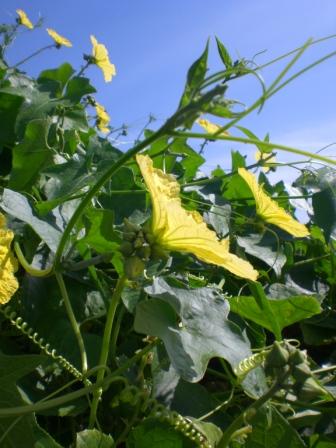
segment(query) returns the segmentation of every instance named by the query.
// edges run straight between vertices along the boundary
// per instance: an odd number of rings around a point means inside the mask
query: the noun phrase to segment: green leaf
[[[85,212],[86,230],[86,234],[84,238],[80,240],[83,243],[87,244],[99,253],[110,252],[116,251],[119,247],[120,239],[113,230],[114,212],[110,210],[90,208]]]
[[[225,359],[234,367],[243,359],[251,355],[249,344],[239,327],[227,318],[229,311],[228,303],[217,290],[212,288],[184,289],[170,286],[163,278],[156,278],[151,286],[144,289],[153,299],[141,302],[137,306],[134,326],[136,331],[150,335],[160,337],[163,341],[172,364],[179,374],[186,380],[192,382],[197,382],[203,377],[209,360],[214,357],[220,357]]]
[[[42,169],[48,164],[51,163],[53,156],[52,148],[49,147],[47,142],[51,121],[47,119],[48,120],[33,120],[27,125],[23,142],[13,148],[13,166],[9,182],[9,186],[11,189],[29,191],[38,178]]]
[[[176,138],[173,142],[169,147],[169,151],[170,153],[182,155],[181,164],[184,170],[183,180],[185,181],[192,180],[196,174],[199,167],[206,161],[201,155],[196,152],[186,143],[186,139]]]
[[[216,40],[218,52],[221,59],[226,68],[226,69],[230,69],[233,65],[232,59],[231,58],[227,50],[223,44],[216,35]]]
[[[161,422],[156,419],[146,419],[143,423],[134,428],[130,434],[125,447],[129,448],[192,448],[196,445],[192,441],[187,439],[181,433],[174,429],[174,427],[165,422]]]
[[[65,95],[64,97],[68,99],[75,104],[79,102],[83,96],[96,92],[96,90],[90,83],[90,79],[83,77],[75,77],[71,79],[67,85]]]
[[[44,356],[34,355],[8,356],[0,353],[0,407],[8,409],[12,407],[21,406],[27,404],[23,401],[22,396],[16,384],[19,379],[31,372],[38,366],[44,363],[46,359]],[[47,433],[38,426],[33,415],[29,415],[18,418],[0,418],[0,430],[1,448],[7,448],[17,447],[62,448]]]
[[[314,212],[314,216],[313,219],[316,224],[324,230],[325,239],[328,243],[331,234],[336,226],[336,203],[335,192],[330,188],[328,188],[316,193],[312,195],[312,204]]]
[[[265,295],[264,304],[267,299],[267,305],[260,307],[256,298],[251,296],[245,296],[233,297],[229,299],[232,311],[247,319],[251,320],[276,334],[278,332],[277,327],[281,330],[286,327],[302,320],[310,317],[321,312],[320,304],[316,298],[312,296],[297,295],[291,297],[279,299],[268,299]]]
[[[277,276],[280,276],[282,269],[286,262],[286,257],[281,246],[280,248],[278,241],[272,233],[266,232],[263,234],[251,234],[247,236],[241,236],[237,237],[237,242],[239,246],[244,248],[245,252],[259,259],[265,263],[273,269]]]
[[[104,434],[96,429],[86,430],[77,433],[76,438],[76,448],[114,448],[115,444],[113,438],[109,435]]]
[[[16,138],[15,131],[15,127],[16,119],[19,109],[24,101],[23,97],[3,92],[0,92],[0,144],[1,146],[5,144],[10,145],[14,142]]]
[[[195,61],[191,66],[188,71],[187,77],[187,81],[185,87],[184,92],[180,101],[179,108],[186,106],[190,101],[193,95],[197,90],[204,79],[206,74],[207,69],[207,65],[208,53],[209,42],[207,42],[206,47],[200,58]]]
[[[37,80],[41,91],[46,91],[51,93],[55,97],[61,97],[64,88],[67,82],[75,71],[69,63],[64,63],[59,67],[55,69],[51,69],[47,70],[41,72]]]
[[[282,415],[273,407],[261,407],[258,411],[255,417],[251,421],[252,427],[252,431],[244,442],[244,447],[247,448],[305,448],[305,444],[299,435]]]
[[[61,230],[55,223],[55,216],[49,215],[43,220],[37,217],[32,206],[26,197],[21,194],[8,189],[4,189],[2,197],[1,196],[0,206],[4,211],[31,226],[34,230],[53,252],[56,252],[60,239],[62,235]]]
[[[211,206],[210,210],[203,215],[207,223],[209,223],[214,229],[218,236],[224,237],[228,234],[230,229],[231,207],[228,203],[224,205],[215,205]]]
[[[300,323],[301,328],[303,333],[305,343],[309,345],[316,346],[322,345],[333,344],[336,342],[336,336],[335,332],[336,324],[336,310],[328,310],[317,316],[310,319]]]

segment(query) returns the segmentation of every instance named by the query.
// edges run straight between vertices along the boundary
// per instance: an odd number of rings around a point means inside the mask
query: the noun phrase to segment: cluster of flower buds
[[[306,402],[323,396],[326,392],[319,384],[315,378],[310,368],[306,352],[298,349],[286,341],[279,342],[275,341],[265,361],[265,367],[266,373],[270,374],[273,377],[279,379],[284,378],[284,384],[281,385],[285,389],[290,390],[296,395],[298,399]]]
[[[123,233],[123,242],[120,249],[124,257],[124,271],[128,279],[133,280],[139,277],[143,272],[145,267],[145,263],[150,259],[152,250],[149,242],[148,233],[138,225],[125,218],[124,220]]]

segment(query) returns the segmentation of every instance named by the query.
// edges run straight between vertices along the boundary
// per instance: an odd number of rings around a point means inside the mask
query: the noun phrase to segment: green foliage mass
[[[288,76],[297,59],[310,48],[311,42],[278,59],[290,58],[269,87],[262,83],[257,66],[244,59],[233,60],[223,43],[216,39],[222,70],[210,75],[207,69],[210,43],[188,71],[186,84],[177,111],[156,131],[147,127],[125,153],[112,144],[127,135],[127,128],[111,128],[107,136],[102,133],[94,96],[96,90],[84,73],[94,59],[86,56],[84,66],[78,71],[68,63],[42,71],[36,80],[23,71],[23,62],[11,67],[6,63],[6,47],[13,42],[19,25],[3,25],[0,68],[0,208],[16,238],[12,247],[21,265],[15,275],[20,285],[15,295],[0,307],[0,447],[154,448],[231,447],[266,448],[335,447],[336,275],[335,238],[336,213],[334,160],[271,142],[268,135],[263,139],[236,124],[300,74],[320,61]],[[203,263],[189,253],[163,251],[153,240],[150,224],[151,202],[134,156],[141,151],[151,157],[155,167],[175,176],[181,187],[181,199],[184,209],[198,211],[219,239],[230,238],[230,251],[250,263],[259,271],[258,282],[247,281],[214,264]],[[294,217],[305,211],[309,238],[295,238],[255,214],[255,199],[237,171],[240,166],[256,172],[267,193]],[[284,168],[267,158],[279,151],[286,151],[305,157],[306,165],[293,163],[299,173],[292,188],[281,181],[275,183],[259,169],[265,167],[283,177]],[[231,82],[251,75],[261,83],[263,94],[241,111],[229,96]],[[228,142],[233,146],[231,166],[219,166],[210,174],[202,173],[206,147],[215,140],[226,151]],[[194,124],[203,115],[220,117],[222,128],[215,134],[199,132]],[[265,155],[250,167],[239,150],[247,142]],[[0,266],[0,282],[5,282]]]

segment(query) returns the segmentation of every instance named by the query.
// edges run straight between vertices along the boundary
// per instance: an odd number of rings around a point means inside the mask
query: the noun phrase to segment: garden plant
[[[73,43],[53,29],[45,31],[46,46],[10,66],[6,52],[24,30],[27,40],[42,23],[34,24],[24,11],[17,10],[17,22],[1,25],[0,70],[0,448],[114,447],[143,448],[236,447],[259,448],[336,447],[336,351],[335,160],[319,151],[311,152],[273,142],[268,135],[259,137],[240,122],[252,112],[261,112],[266,101],[306,73],[336,56],[336,51],[297,69],[297,60],[325,39],[307,41],[304,45],[261,65],[243,58],[234,60],[220,40],[206,44],[205,50],[189,69],[181,99],[163,125],[155,128],[152,116],[130,148],[121,152],[117,143],[127,135],[127,127],[113,128],[106,108],[97,102],[89,74],[99,69],[108,83],[118,74],[105,45],[94,36],[87,36],[88,48],[82,67],[74,68],[67,62],[44,70],[35,78],[25,72],[25,61],[43,57],[43,51],[63,51],[69,61]],[[230,86],[242,78],[255,79],[255,100],[248,105],[230,97]],[[230,166],[219,166],[208,175],[204,169],[206,148],[214,144],[232,160]],[[263,68],[282,62],[273,82],[266,84],[261,76]],[[217,52],[223,69],[212,74],[207,63],[210,48]],[[291,186],[279,179],[290,169],[296,174]],[[277,153],[295,154],[289,163],[277,162]],[[254,163],[247,163],[244,147],[257,155]]]

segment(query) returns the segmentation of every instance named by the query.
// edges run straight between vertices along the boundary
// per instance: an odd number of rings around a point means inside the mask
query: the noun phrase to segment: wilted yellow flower
[[[151,230],[156,244],[164,250],[186,252],[191,253],[204,262],[214,264],[223,267],[238,276],[252,280],[256,280],[258,273],[250,263],[229,252],[229,240],[218,240],[215,232],[209,229],[198,212],[194,211],[188,211],[182,207],[179,195],[180,187],[173,175],[165,174],[162,170],[154,168],[152,160],[147,155],[137,155],[136,159],[152,199],[152,205],[153,211],[151,225]]]
[[[275,156],[270,157],[269,158],[270,154],[262,152],[259,150],[257,150],[255,154],[255,159],[257,162],[261,160],[264,161],[266,158],[267,160],[262,168],[262,170],[266,173],[270,170],[270,166],[276,162],[276,160]]]
[[[17,270],[18,265],[16,260],[14,256],[11,251],[10,246],[12,241],[14,237],[14,233],[10,230],[6,228],[6,221],[4,216],[0,212],[0,304],[4,304],[8,302],[14,294],[18,288],[18,282],[13,273]]]
[[[29,29],[33,29],[34,27],[32,23],[29,19],[25,12],[21,9],[17,9],[16,12],[18,14],[19,18],[19,20],[18,18],[20,24],[25,26]]]
[[[256,212],[263,220],[279,227],[296,237],[304,237],[309,235],[309,232],[305,225],[302,224],[297,221],[265,193],[261,185],[259,185],[255,176],[244,168],[238,168],[238,172],[248,185],[254,197],[256,205]]]
[[[50,35],[57,45],[69,47],[72,47],[72,43],[67,39],[64,37],[60,35],[55,31],[53,29],[47,28],[47,33]]]
[[[109,83],[112,79],[112,76],[116,75],[116,70],[114,64],[110,63],[108,52],[106,48],[103,44],[99,44],[95,37],[92,35],[90,36],[93,47],[92,52],[95,64],[102,70],[104,77],[105,81]]]
[[[97,115],[97,125],[98,129],[104,133],[105,133],[109,132],[109,128],[106,126],[108,125],[110,121],[110,117],[103,106],[96,102],[95,107]]]
[[[209,121],[205,119],[200,118],[195,121],[197,122],[202,128],[206,130],[207,133],[213,134],[217,132],[222,127]],[[230,134],[226,131],[222,131],[219,135],[229,136],[228,135]]]

